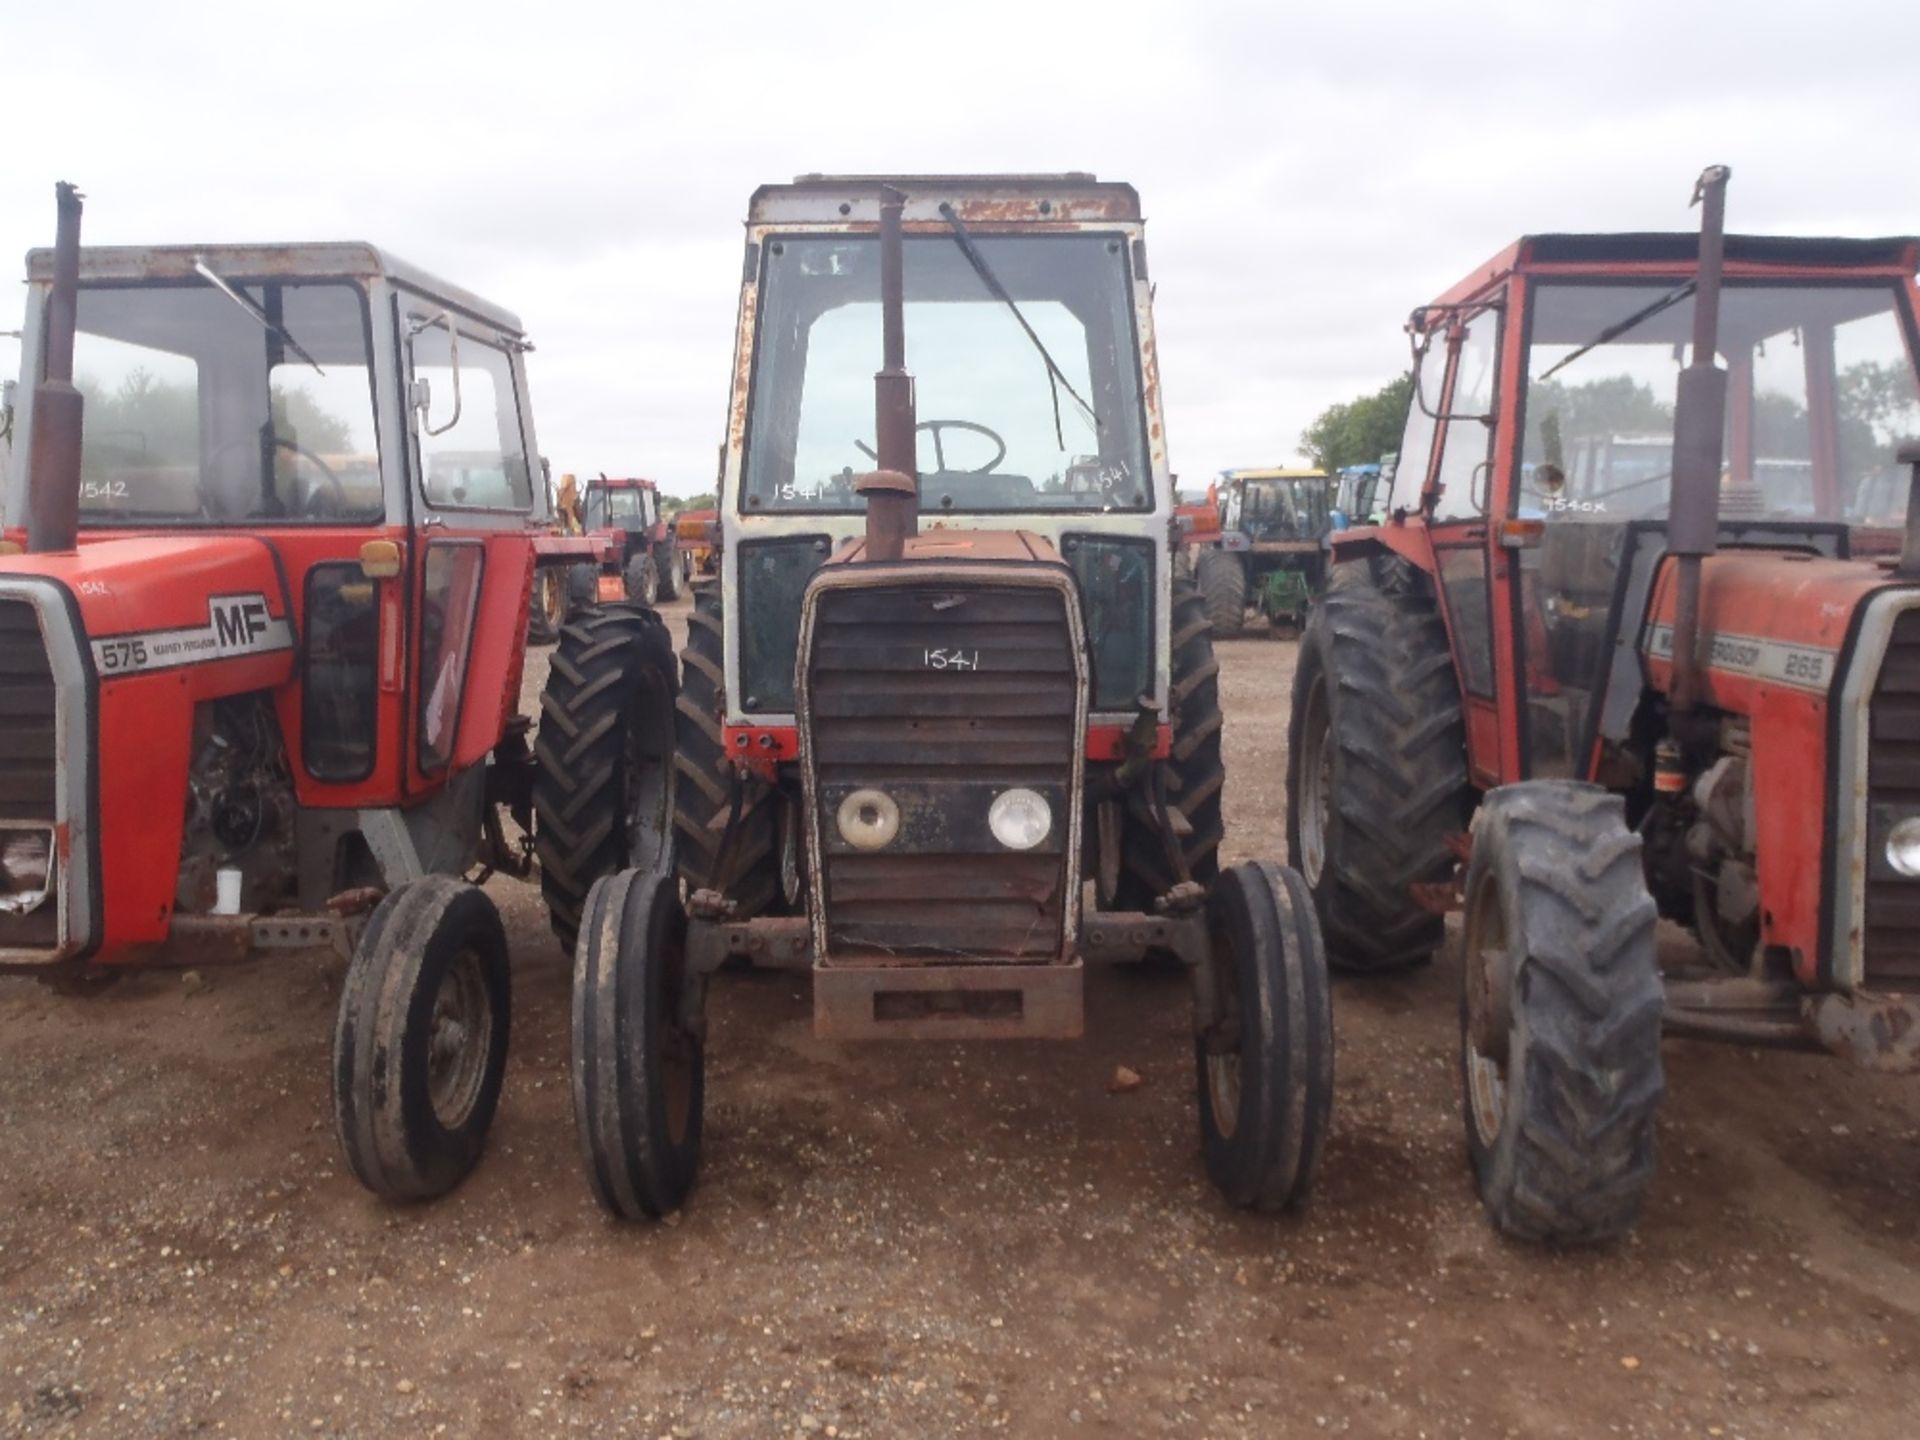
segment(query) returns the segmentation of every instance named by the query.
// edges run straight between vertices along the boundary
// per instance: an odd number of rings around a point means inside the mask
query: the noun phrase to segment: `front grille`
[[[1064,592],[1052,586],[830,588],[819,594],[808,666],[807,716],[821,847],[828,946],[833,956],[888,955],[994,960],[1058,958],[1066,917],[1080,683]],[[1011,851],[992,838],[985,816],[995,796],[1014,786],[1037,790],[1049,800],[1053,829],[1034,850]],[[842,800],[856,789],[877,789],[896,800],[900,814],[899,836],[879,851],[855,850],[840,834],[836,815]]]
[[[1884,860],[1886,833],[1897,819],[1920,812],[1920,609],[1909,609],[1896,618],[1871,702],[1868,759],[1869,813],[1867,870],[1862,955],[1866,985],[1880,989],[1920,989],[1920,880],[1899,876]]]
[[[56,820],[57,740],[56,686],[35,607],[23,599],[0,599],[0,831],[10,823],[52,827]],[[24,916],[0,912],[0,948],[46,948],[58,943],[58,902],[53,896]]]

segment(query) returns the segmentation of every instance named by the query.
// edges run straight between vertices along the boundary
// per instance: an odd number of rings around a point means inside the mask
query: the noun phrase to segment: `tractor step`
[[[1067,963],[1023,964],[830,961],[813,967],[816,1037],[837,1040],[900,1038],[913,1040],[1072,1039],[1083,1034],[1083,968],[1077,959]]]

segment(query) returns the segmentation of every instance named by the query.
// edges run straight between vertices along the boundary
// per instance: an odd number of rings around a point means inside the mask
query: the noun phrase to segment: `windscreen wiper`
[[[1647,306],[1604,330],[1592,340],[1571,353],[1545,371],[1539,378],[1543,381],[1596,348],[1613,340],[1691,295],[1696,287],[1696,282],[1689,280]]]
[[[1084,412],[1098,434],[1100,422],[1094,409],[1077,391],[1061,370],[1010,294],[994,274],[950,203],[942,201],[938,209],[949,225],[959,248],[990,293],[1005,304],[1043,359],[1049,378],[1057,441],[1062,451],[1066,450],[1060,415],[1059,389],[1063,387]]]
[[[318,374],[324,377],[325,373],[317,362],[292,336],[285,327],[249,298],[232,287],[210,268],[202,257],[196,256],[193,263],[194,271],[249,314],[269,332],[279,339]]]

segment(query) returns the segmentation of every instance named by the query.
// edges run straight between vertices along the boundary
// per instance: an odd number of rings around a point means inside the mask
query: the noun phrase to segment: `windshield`
[[[1729,282],[1721,297],[1720,360],[1730,374],[1720,505],[1723,518],[1899,525],[1904,519],[1905,487],[1891,482],[1898,445],[1920,435],[1920,396],[1901,318],[1898,291],[1889,285],[1790,285]],[[1677,374],[1686,360],[1694,302],[1690,294],[1579,355],[1597,337],[1674,293],[1670,282],[1647,285],[1542,284],[1533,295],[1525,413],[1527,422],[1519,503],[1523,512],[1590,521],[1665,518],[1669,501],[1673,413]]]
[[[594,486],[587,493],[585,511],[587,528],[627,528],[640,525],[642,521],[641,496],[638,490],[610,490]]]
[[[989,290],[951,236],[909,236],[904,242],[905,330],[908,368],[915,377],[922,510],[1145,510],[1152,506],[1131,291],[1123,241],[1115,235],[971,236],[1061,371],[1058,417],[1046,361],[1006,304]],[[874,468],[874,374],[881,362],[878,237],[783,237],[767,243],[762,279],[743,498],[748,509],[820,512],[863,510],[852,479]],[[1068,386],[1090,402],[1092,414],[1071,396]]]
[[[1316,539],[1330,527],[1329,480],[1325,477],[1250,481],[1246,483],[1241,528],[1253,539]]]
[[[81,508],[82,523],[365,521],[383,514],[364,296],[348,283],[229,283],[259,310],[258,316],[210,283],[88,286],[78,292],[75,375],[84,403]]]

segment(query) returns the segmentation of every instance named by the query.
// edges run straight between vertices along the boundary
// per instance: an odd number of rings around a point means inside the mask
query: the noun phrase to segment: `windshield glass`
[[[1720,501],[1723,518],[1899,525],[1904,519],[1905,487],[1891,482],[1898,445],[1920,435],[1920,395],[1901,320],[1899,292],[1889,285],[1790,285],[1728,282],[1721,301],[1720,362],[1730,373]],[[1519,503],[1522,512],[1575,519],[1619,521],[1665,517],[1669,500],[1673,414],[1677,375],[1687,359],[1693,307],[1690,294],[1580,355],[1595,338],[1674,292],[1668,282],[1648,285],[1542,285],[1534,292],[1527,376],[1525,445]]]
[[[1329,528],[1329,480],[1324,477],[1248,481],[1246,485],[1241,527],[1253,540],[1315,539]]]
[[[382,501],[364,296],[347,283],[231,282],[278,330],[209,283],[83,286],[78,295],[75,378],[84,398],[81,516],[83,524],[365,521],[381,517]]]
[[[593,486],[588,492],[585,507],[587,528],[628,528],[641,525],[642,519],[640,491],[631,489],[613,490]]]
[[[1057,393],[1041,354],[1005,303],[992,294],[950,236],[910,236],[904,242],[906,364],[915,377],[922,509],[960,511],[1149,509],[1152,504],[1129,276],[1119,236],[1085,235],[971,237],[1065,377]],[[851,481],[874,466],[874,384],[882,347],[877,236],[838,236],[771,240],[764,260],[743,497],[746,508],[814,512],[864,509]],[[1091,415],[1068,391],[1088,399]]]

